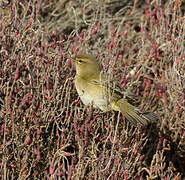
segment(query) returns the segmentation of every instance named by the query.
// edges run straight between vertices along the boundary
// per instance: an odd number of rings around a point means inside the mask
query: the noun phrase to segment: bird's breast
[[[81,78],[77,77],[75,77],[75,83],[76,89],[82,101],[85,105],[93,104],[94,107],[99,108],[103,111],[108,111],[109,109],[108,104],[108,100],[106,96],[105,95],[104,90],[99,84],[95,84]]]

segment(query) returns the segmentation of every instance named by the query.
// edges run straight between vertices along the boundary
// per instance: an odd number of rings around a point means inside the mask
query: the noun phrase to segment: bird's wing
[[[130,92],[126,93],[128,92],[123,92],[123,88],[121,88],[118,84],[113,81],[111,81],[105,80],[105,76],[102,76],[99,81],[99,79],[91,79],[90,82],[91,84],[100,86],[105,88],[106,92],[107,93],[112,96],[115,96],[115,98],[120,99],[120,98],[124,98],[128,100],[130,102],[135,101],[136,97],[137,98],[139,97],[135,94]]]

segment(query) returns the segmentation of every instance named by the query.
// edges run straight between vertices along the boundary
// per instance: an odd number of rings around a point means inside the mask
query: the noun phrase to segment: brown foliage
[[[0,175],[1,179],[74,179],[181,179],[185,176],[185,97],[185,35],[184,2],[180,0],[173,1],[138,1],[78,0],[51,0],[37,0],[4,1],[0,1],[0,129]],[[124,92],[133,92],[139,96],[138,102],[140,109],[155,111],[160,117],[160,121],[156,124],[143,128],[134,128],[121,114],[114,112],[103,113],[99,110],[84,106],[79,99],[73,83],[75,72],[72,59],[77,53],[82,51],[96,56],[102,66],[102,70],[107,72],[108,79],[117,81]]]

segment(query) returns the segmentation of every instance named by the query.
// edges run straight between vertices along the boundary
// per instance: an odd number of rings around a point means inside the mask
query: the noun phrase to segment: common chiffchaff
[[[76,70],[75,83],[76,89],[82,101],[85,105],[91,104],[92,103],[94,107],[98,107],[99,108],[103,111],[107,111],[111,110],[120,111],[129,121],[133,123],[134,126],[141,125],[141,126],[145,126],[150,123],[156,121],[157,117],[154,113],[150,112],[140,113],[138,109],[134,106],[127,102],[127,101],[114,87],[108,86],[105,85],[105,79],[101,75],[99,66],[97,60],[93,57],[89,55],[83,55],[77,55],[74,61],[75,62]]]

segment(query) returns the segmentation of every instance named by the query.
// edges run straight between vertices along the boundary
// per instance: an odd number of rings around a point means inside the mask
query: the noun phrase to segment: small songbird
[[[76,88],[77,91],[82,101],[85,105],[92,104],[95,108],[99,108],[104,112],[112,110],[119,111],[131,122],[132,122],[134,126],[140,125],[141,126],[145,126],[157,120],[157,115],[151,112],[146,112],[142,113],[134,106],[130,104],[116,88],[110,84],[106,85],[106,80],[104,75],[104,77],[101,75],[99,65],[96,59],[97,58],[95,58],[89,55],[81,54],[76,56],[74,60],[76,68],[75,84]]]

